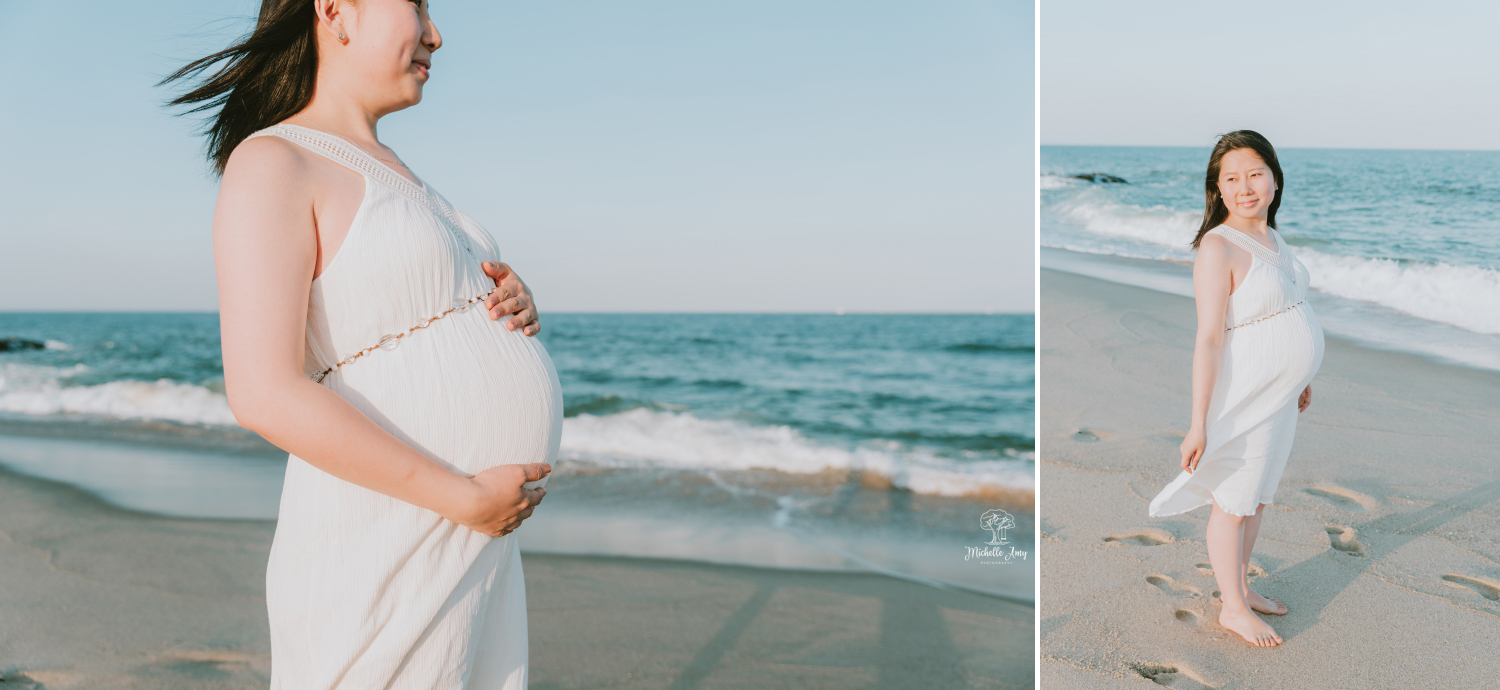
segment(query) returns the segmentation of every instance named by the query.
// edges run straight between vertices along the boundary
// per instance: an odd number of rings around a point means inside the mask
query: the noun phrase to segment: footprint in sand
[[[1364,546],[1356,539],[1356,532],[1354,528],[1337,525],[1326,525],[1325,530],[1329,536],[1332,548],[1356,556],[1365,556]]]
[[[156,655],[152,663],[141,667],[140,671],[150,678],[163,681],[170,679],[174,684],[187,678],[200,683],[208,681],[225,681],[250,673],[253,656],[247,653],[223,649],[211,650],[175,650]]]
[[[1177,609],[1174,614],[1175,619],[1181,622],[1195,627],[1198,625],[1200,618],[1198,614],[1190,610],[1184,609]]]
[[[1338,507],[1349,510],[1366,511],[1374,510],[1379,504],[1374,498],[1356,491],[1335,485],[1327,484],[1319,484],[1302,490],[1308,494],[1321,498]]]
[[[1442,576],[1442,579],[1454,585],[1470,588],[1485,598],[1492,601],[1500,601],[1500,582],[1491,580],[1449,573]]]
[[[1169,595],[1191,598],[1197,598],[1202,596],[1201,591],[1194,587],[1181,583],[1166,575],[1152,575],[1145,578],[1147,582]]]
[[[1091,443],[1101,440],[1099,436],[1093,431],[1086,429],[1080,429],[1072,435],[1072,439],[1078,442]]]
[[[1130,668],[1140,676],[1149,680],[1158,685],[1173,688],[1177,690],[1217,690],[1176,666],[1153,664],[1129,664]]]
[[[1247,578],[1264,577],[1267,573],[1260,565],[1250,563],[1247,572]],[[1214,572],[1210,563],[1201,562],[1195,564],[1195,568],[1201,573],[1208,576],[1213,576]]]
[[[67,687],[76,682],[80,675],[77,671],[63,670],[31,670],[26,673],[27,679],[36,684],[34,687],[40,690],[50,687]],[[12,689],[10,678],[0,677],[0,688]],[[21,684],[13,686],[19,688],[30,688],[34,686]]]
[[[1107,543],[1122,543],[1143,546],[1154,546],[1174,542],[1176,538],[1164,530],[1152,529],[1106,536],[1102,540]]]

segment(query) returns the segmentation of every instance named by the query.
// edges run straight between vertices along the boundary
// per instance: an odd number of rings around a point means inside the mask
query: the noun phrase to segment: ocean
[[[544,314],[542,339],[557,367],[566,399],[562,448],[544,503],[519,531],[525,551],[669,557],[777,567],[869,570],[1030,600],[1035,401],[1032,315]],[[224,395],[217,313],[7,313],[0,318],[0,388],[0,463],[12,470],[70,483],[126,508],[187,517],[274,519],[286,454],[236,425]],[[996,508],[1014,513],[1017,526],[1005,535],[1009,563],[979,557],[997,535],[979,523]]]
[[[1312,301],[1329,333],[1371,346],[1418,353],[1465,366],[1500,370],[1500,151],[1461,151],[1277,149],[1286,181],[1277,220],[1284,238],[1311,273]],[[1042,265],[1191,296],[1190,246],[1203,212],[1203,177],[1210,149],[1181,147],[1106,147],[1042,146],[1041,219]],[[1090,180],[1077,176],[1103,173],[1122,182]]]

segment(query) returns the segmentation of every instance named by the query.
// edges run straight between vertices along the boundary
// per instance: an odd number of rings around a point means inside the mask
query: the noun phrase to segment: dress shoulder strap
[[[453,209],[424,183],[419,186],[379,161],[371,154],[341,137],[315,129],[288,123],[279,123],[251,133],[246,139],[271,135],[287,139],[346,167],[373,178],[421,203],[456,226],[460,225]]]
[[[1277,267],[1296,280],[1296,273],[1292,267],[1290,254],[1285,243],[1280,237],[1278,232],[1272,229],[1272,237],[1276,240],[1278,248],[1275,252],[1248,235],[1227,225],[1221,225],[1208,231],[1225,239],[1255,256],[1260,258],[1267,263]]]
[[[1270,250],[1261,243],[1241,232],[1227,225],[1221,225],[1209,231],[1209,232],[1225,239],[1239,247],[1271,263],[1279,263],[1277,256],[1279,252]]]
[[[395,188],[420,196],[426,195],[425,183],[420,187],[380,162],[367,152],[340,137],[314,129],[288,123],[279,123],[250,134],[246,139],[268,135],[274,135],[294,142],[331,160],[363,174],[373,177]]]

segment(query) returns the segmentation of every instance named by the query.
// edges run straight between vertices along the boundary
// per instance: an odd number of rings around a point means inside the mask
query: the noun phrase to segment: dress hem
[[[1166,513],[1152,511],[1148,509],[1148,517],[1157,518],[1172,517],[1190,512],[1206,505],[1210,506],[1217,502],[1224,512],[1239,517],[1250,517],[1256,513],[1261,505],[1274,505],[1274,500],[1257,500],[1255,508],[1246,514],[1223,508],[1224,503],[1214,491],[1210,490],[1211,499],[1177,511]]]

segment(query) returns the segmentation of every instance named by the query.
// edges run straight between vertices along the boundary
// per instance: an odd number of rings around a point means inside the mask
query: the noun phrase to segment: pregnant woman
[[[1299,414],[1311,403],[1310,385],[1324,354],[1323,331],[1307,299],[1309,274],[1276,230],[1275,215],[1282,199],[1283,175],[1272,145],[1257,132],[1242,130],[1223,135],[1212,150],[1205,180],[1205,216],[1192,246],[1197,250],[1193,276],[1198,325],[1193,361],[1191,427],[1181,445],[1181,473],[1150,503],[1149,514],[1154,517],[1174,515],[1212,504],[1207,530],[1208,556],[1221,593],[1220,624],[1256,646],[1275,646],[1283,641],[1254,611],[1280,616],[1288,611],[1280,601],[1260,595],[1248,586],[1248,566],[1265,504],[1271,504],[1290,452]]]
[[[562,412],[558,379],[549,355],[532,336],[539,327],[525,286],[499,263],[499,249],[487,232],[416,175],[375,137],[379,117],[418,104],[441,39],[423,0],[264,0],[254,33],[234,47],[188,64],[164,83],[227,59],[227,67],[172,103],[223,105],[208,130],[210,156],[222,178],[213,227],[227,396],[237,420],[290,453],[266,578],[274,690],[522,689],[527,685],[528,639],[522,564],[514,531],[540,501],[559,446]]]

